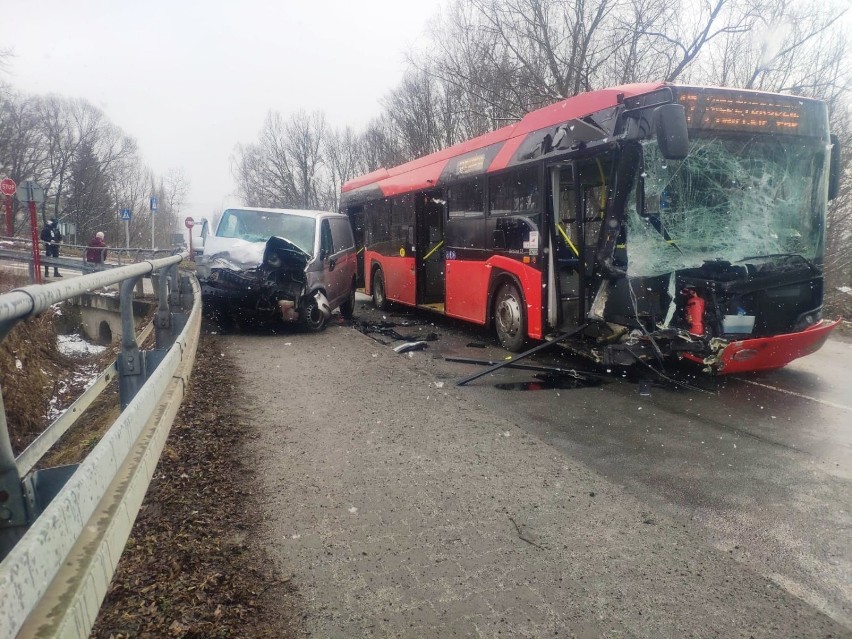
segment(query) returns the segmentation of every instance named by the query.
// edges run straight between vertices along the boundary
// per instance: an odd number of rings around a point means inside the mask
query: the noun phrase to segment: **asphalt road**
[[[356,314],[360,323],[393,322],[398,333],[410,337],[437,334],[425,350],[396,354],[390,348],[401,343],[388,335],[374,335],[383,345],[339,324],[320,335],[258,331],[222,337],[223,349],[234,355],[246,378],[246,407],[256,424],[286,423],[291,410],[301,415],[298,426],[258,431],[257,463],[270,468],[268,543],[281,566],[292,571],[306,595],[314,631],[323,636],[434,634],[535,636],[574,627],[576,636],[852,636],[852,594],[850,590],[850,412],[850,342],[832,340],[819,352],[780,371],[743,377],[709,378],[681,370],[664,379],[649,371],[541,379],[532,372],[504,369],[457,389],[454,382],[481,367],[445,361],[446,355],[500,360],[506,355],[487,332],[421,312],[379,312],[361,301]],[[563,609],[546,588],[557,565],[591,574],[599,558],[553,551],[560,543],[567,550],[578,537],[605,554],[617,553],[623,574],[618,587],[601,578],[592,588],[573,572],[575,602]],[[428,493],[433,515],[461,502],[442,530],[459,544],[454,570],[432,573],[430,566],[440,556],[424,527],[429,514],[402,506],[417,496]],[[484,476],[507,488],[503,512],[514,513],[508,533],[498,539],[467,538],[467,530],[495,525],[477,502],[490,485],[474,486]],[[373,495],[374,524],[389,528],[389,535],[373,537],[373,527],[347,528],[352,505],[340,515],[334,507],[353,503],[352,486]],[[483,574],[466,566],[465,557],[486,566],[482,543],[498,549],[499,560],[512,568],[493,589],[479,588]],[[565,495],[597,495],[594,517],[566,510]],[[535,357],[533,363],[590,370],[588,363],[557,353]],[[524,612],[494,620],[506,606],[509,574],[516,575],[511,596],[526,600]],[[480,474],[438,463],[473,450]],[[385,560],[360,572],[352,556],[363,546]],[[509,554],[518,541],[548,550],[550,557]],[[495,457],[490,441],[503,436],[514,445]],[[403,529],[395,529],[387,509],[403,511]],[[384,421],[398,429],[383,440],[375,425]],[[408,463],[391,467],[381,451],[405,457]],[[406,555],[406,572],[389,574],[401,555]],[[417,595],[399,596],[405,582],[417,585]],[[412,558],[411,546],[433,550]],[[433,389],[429,398],[410,389]],[[569,619],[585,619],[589,625],[572,625]],[[391,453],[376,444],[393,444]]]

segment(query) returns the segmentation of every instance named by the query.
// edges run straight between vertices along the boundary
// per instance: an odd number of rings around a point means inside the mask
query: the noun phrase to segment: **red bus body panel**
[[[365,254],[365,268],[369,269],[366,273],[372,273],[372,264],[376,263],[381,266],[385,283],[385,296],[389,300],[411,305],[416,305],[415,257],[397,257],[385,256],[375,252],[367,250]],[[372,294],[372,278],[368,276],[365,280],[365,290],[368,294]]]
[[[492,269],[491,265],[484,261],[446,260],[445,265],[445,285],[446,289],[445,308],[447,316],[463,319],[480,324],[485,324],[489,281]]]
[[[820,349],[833,329],[839,324],[839,320],[833,322],[822,320],[802,332],[735,341],[727,345],[718,358],[720,366],[717,374],[732,374],[782,368],[794,360],[815,352]],[[689,355],[689,359],[703,363],[702,359]]]
[[[387,197],[414,191],[434,188],[444,168],[451,159],[470,152],[503,142],[503,146],[485,172],[491,172],[506,168],[526,136],[531,132],[591,114],[595,112],[618,104],[619,96],[630,97],[650,92],[663,87],[662,82],[624,85],[574,96],[529,113],[519,122],[389,169],[381,169],[346,182],[341,189],[343,193],[374,184],[380,188],[383,195]]]
[[[521,285],[521,291],[527,306],[527,335],[534,339],[543,339],[543,333],[541,307],[542,301],[542,275],[539,271],[516,260],[503,256],[492,256],[486,261],[447,260],[445,267],[446,300],[445,305],[446,315],[482,324],[486,322],[489,285],[494,267],[515,275]]]
[[[516,276],[521,284],[523,297],[526,303],[527,325],[527,335],[534,339],[543,339],[542,314],[542,276],[541,272],[518,261],[504,256],[493,256],[485,263],[491,267],[499,268]]]

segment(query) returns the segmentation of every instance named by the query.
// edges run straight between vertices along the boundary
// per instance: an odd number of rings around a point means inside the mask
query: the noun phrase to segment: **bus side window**
[[[466,218],[479,217],[484,216],[483,197],[481,180],[478,178],[471,181],[454,185],[448,188],[447,193],[447,213],[449,219],[458,218]]]
[[[534,166],[512,171],[495,177],[490,178],[490,198],[489,215],[503,215],[515,213],[533,213],[539,211],[539,184],[537,167]]]

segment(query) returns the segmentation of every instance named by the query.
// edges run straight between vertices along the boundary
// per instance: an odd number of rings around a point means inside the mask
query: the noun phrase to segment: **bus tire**
[[[349,320],[353,318],[355,309],[356,289],[356,284],[353,279],[349,296],[345,302],[340,305],[340,311],[343,318]]]
[[[388,302],[386,297],[384,276],[381,269],[376,269],[373,274],[371,286],[373,303],[376,308],[380,310],[386,310],[388,307]]]
[[[526,316],[524,300],[515,284],[511,282],[505,282],[498,289],[494,299],[493,313],[495,329],[501,345],[510,352],[521,352],[526,341]]]

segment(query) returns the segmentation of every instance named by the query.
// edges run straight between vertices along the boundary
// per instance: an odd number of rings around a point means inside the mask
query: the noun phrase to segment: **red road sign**
[[[16,193],[16,183],[10,178],[4,178],[0,183],[0,192],[10,197]]]
[[[194,221],[192,217],[186,217],[184,223],[187,229],[192,229],[194,225]]]

